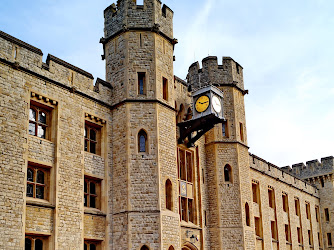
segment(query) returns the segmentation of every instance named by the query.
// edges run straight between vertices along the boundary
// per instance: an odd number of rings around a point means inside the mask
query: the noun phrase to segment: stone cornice
[[[56,63],[61,65],[85,76],[91,79],[95,79],[94,78],[92,74],[77,67],[52,55],[48,54],[46,61],[46,64],[49,65],[49,62],[52,61],[56,62]]]
[[[31,45],[8,34],[0,30],[0,37],[4,38],[4,39],[16,44],[33,52],[40,55],[43,55],[43,52],[39,49]]]

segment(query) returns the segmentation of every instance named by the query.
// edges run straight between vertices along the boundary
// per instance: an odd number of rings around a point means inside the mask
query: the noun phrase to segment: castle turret
[[[173,37],[173,11],[157,0],[144,0],[143,5],[137,5],[135,0],[119,0],[116,4],[110,6],[104,11],[105,21],[105,37],[100,40],[104,46],[104,57],[106,61],[106,79],[113,84],[113,143],[113,164],[112,175],[113,181],[110,196],[112,210],[110,232],[113,243],[113,249],[146,249],[168,249],[171,245],[176,249],[180,248],[180,238],[179,225],[176,156],[176,128],[174,104],[173,67],[173,52],[176,41]],[[166,191],[170,199],[166,199]]]
[[[194,63],[189,67],[188,76],[188,82],[192,87],[192,89],[197,89],[209,85],[217,86],[224,93],[223,103],[223,107],[225,122],[217,125],[205,134],[207,164],[205,169],[207,178],[208,198],[210,202],[207,207],[209,213],[208,218],[208,227],[210,237],[211,249],[255,249],[255,244],[254,231],[244,223],[245,213],[245,207],[249,207],[252,212],[252,198],[249,192],[249,186],[251,182],[249,164],[247,157],[248,153],[244,99],[244,95],[248,92],[244,90],[243,75],[243,68],[235,61],[229,57],[223,57],[223,61],[222,66],[218,64],[217,57],[210,56],[202,59],[202,67],[200,70],[198,61]]]

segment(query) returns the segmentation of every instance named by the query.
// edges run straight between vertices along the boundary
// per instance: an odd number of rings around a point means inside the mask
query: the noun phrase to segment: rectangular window
[[[225,120],[222,124],[222,133],[223,137],[227,138],[229,137],[228,124],[228,120]]]
[[[319,207],[317,206],[315,207],[316,221],[319,222]]]
[[[284,212],[288,212],[288,198],[287,194],[283,193],[282,195],[283,209]]]
[[[309,245],[313,245],[313,238],[312,235],[313,237],[311,230],[308,230],[308,231]]]
[[[86,176],[85,175],[84,182],[84,206],[87,207],[100,209],[101,188],[101,180],[94,178]]]
[[[49,169],[44,167],[36,166],[29,164],[27,170],[27,191],[26,196],[28,197],[40,199],[48,200],[49,181],[49,177],[50,173]]]
[[[325,218],[326,222],[329,222],[330,220],[329,213],[329,209],[327,208],[324,209],[325,214]]]
[[[271,221],[271,229],[272,239],[277,240],[278,240],[277,228],[276,221]]]
[[[244,124],[240,123],[240,140],[243,141],[244,141],[244,130],[243,132],[244,128],[243,130],[243,125]]]
[[[302,241],[302,232],[300,227],[297,227],[297,231],[298,243],[300,243],[301,245]]]
[[[305,204],[306,212],[306,217],[309,221],[310,219],[310,204],[306,202]]]
[[[269,207],[274,208],[275,206],[275,199],[274,190],[270,188],[268,190],[268,197],[269,203]]]
[[[285,224],[285,232],[286,240],[287,242],[291,242],[290,228],[289,225]]]
[[[178,148],[177,152],[178,154],[178,175],[180,188],[179,192],[180,206],[180,216],[181,220],[188,221],[193,222],[191,223],[196,223],[196,210],[195,208],[196,204],[193,196],[194,190],[193,191],[194,173],[194,152],[189,150]]]
[[[147,94],[146,93],[146,84],[145,73],[143,72],[138,72],[138,94],[143,95]]]
[[[204,225],[207,226],[207,213],[208,212],[204,211]]]
[[[295,201],[295,213],[298,217],[300,214],[300,208],[299,199],[297,198],[296,197],[294,203]]]
[[[50,130],[51,114],[50,110],[44,107],[39,106],[31,103],[29,113],[29,134],[35,136],[45,139],[50,139]]]
[[[84,146],[84,150],[91,153],[100,155],[101,153],[101,127],[88,121],[85,122],[84,141],[85,139]]]
[[[332,237],[331,233],[327,233],[327,238],[328,246],[332,246]]]
[[[255,223],[255,230],[256,236],[262,237],[262,234],[261,221],[259,217],[254,217]]]
[[[254,183],[253,181],[252,186],[253,202],[258,203],[259,191],[259,185],[258,183]]]
[[[167,101],[168,101],[168,81],[167,79],[163,77],[162,82],[163,80],[163,99]]]

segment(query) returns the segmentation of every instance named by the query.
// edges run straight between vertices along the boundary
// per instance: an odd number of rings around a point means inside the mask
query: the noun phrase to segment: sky
[[[250,152],[278,166],[284,166],[328,156],[334,155],[334,17],[334,0],[282,0],[278,1],[258,0],[161,0],[174,11],[174,36],[179,41],[175,49],[174,74],[185,80],[188,68],[193,62],[202,60],[206,56],[217,56],[221,65],[223,56],[230,56],[243,66],[245,87],[250,93],[245,96],[247,133]],[[1,0],[0,17],[0,30],[20,39],[42,50],[44,54],[44,62],[48,53],[58,57],[91,73],[96,77],[105,78],[105,62],[101,60],[102,46],[98,41],[103,35],[103,10],[115,1],[109,0],[90,1],[86,0],[24,0]]]

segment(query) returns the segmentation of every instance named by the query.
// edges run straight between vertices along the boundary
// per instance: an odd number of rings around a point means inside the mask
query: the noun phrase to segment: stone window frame
[[[39,138],[47,140],[50,140],[51,124],[52,109],[39,103],[32,101],[30,102],[29,111],[29,135],[38,137]],[[45,132],[44,137],[38,135],[39,126],[45,129]],[[41,122],[39,118],[40,113],[44,113],[46,117],[45,119],[45,123]],[[35,118],[31,120],[31,111],[32,109],[35,113]],[[33,124],[34,128],[33,132],[32,134],[30,130],[31,124]]]
[[[100,118],[94,115],[87,113],[85,113],[85,118],[83,126],[84,126],[83,133],[83,149],[85,153],[88,153],[96,155],[102,156],[105,151],[105,149],[103,149],[103,145],[105,145],[105,141],[106,135],[104,135],[106,126],[106,120]],[[94,130],[96,134],[96,136],[95,140],[91,138],[89,130]],[[95,144],[95,153],[91,151],[91,143]],[[86,144],[87,142],[87,146],[86,148]]]
[[[311,212],[310,205],[311,207],[310,202],[306,201],[305,202],[305,210],[306,214],[305,212],[306,216],[306,219],[311,220]]]
[[[324,208],[324,214],[325,222],[330,222],[330,218],[331,220],[330,215],[329,208],[325,207],[327,208]]]
[[[230,164],[225,164],[224,169],[223,167],[224,178],[224,182],[230,184],[234,183],[233,182],[233,172],[232,168]],[[227,168],[227,172],[226,170]]]
[[[168,78],[163,76],[162,76],[162,96],[163,100],[168,102],[169,100],[169,89]]]
[[[166,209],[172,211],[173,211],[173,185],[170,179],[168,178],[165,183],[165,197]]]
[[[273,187],[269,186],[268,187],[268,206],[271,208],[275,209],[276,204],[275,195],[275,189]]]
[[[253,203],[261,204],[260,203],[260,186],[258,181],[252,180],[252,199]]]
[[[28,162],[27,168],[26,181],[26,198],[29,200],[49,201],[50,199],[50,179],[51,167],[31,162]],[[44,183],[41,183],[37,181],[37,175],[39,171],[43,172],[44,178]],[[41,198],[37,197],[37,187],[43,187],[44,191],[43,192],[43,198]],[[33,194],[32,196],[28,196],[28,185],[32,185],[33,187]],[[33,180],[28,180],[28,174],[30,168],[33,172]]]
[[[149,136],[146,130],[142,128],[138,131],[137,136],[137,150],[138,154],[143,154],[141,155],[149,154],[149,145],[148,140],[149,142]],[[145,139],[145,145],[144,143],[145,148],[143,151],[141,143],[142,138]]]
[[[187,149],[183,147],[177,147],[177,158],[179,189],[180,187],[179,194],[179,207],[180,221],[190,222],[197,225],[197,216],[198,216],[196,208],[197,201],[194,189],[195,183],[195,152],[191,150]],[[187,194],[181,195],[181,183],[185,184],[187,189]],[[181,164],[182,161],[180,155],[180,151],[184,151],[184,164]],[[188,160],[190,156],[191,162],[189,166],[187,159],[188,154]],[[188,186],[191,190],[192,194],[188,194]],[[188,172],[191,172],[189,176]]]
[[[31,91],[30,96],[31,96],[29,104],[27,118],[28,116],[28,130],[27,132],[29,136],[33,136],[43,140],[51,141],[52,142],[55,136],[56,131],[54,129],[54,125],[55,127],[57,117],[56,116],[56,108],[58,104],[58,102],[40,94]],[[38,119],[38,112],[40,111],[44,111],[47,115],[46,119],[46,123],[39,122]],[[38,124],[46,128],[45,137],[45,138],[41,137],[37,135],[38,128]],[[36,116],[38,121],[34,121],[30,119],[30,110],[33,109],[37,111]],[[29,130],[30,124],[35,124],[35,127],[34,134],[30,134]]]
[[[96,209],[101,210],[102,200],[101,201],[102,195],[102,179],[101,179],[88,175],[85,174],[84,177],[84,185],[83,189],[84,193],[84,207],[88,209]],[[94,194],[93,192],[92,194],[91,188],[91,184],[94,184],[95,190]],[[93,198],[94,196],[94,205],[92,206],[91,202],[91,198]]]
[[[284,212],[288,213],[289,211],[289,203],[288,194],[284,192],[282,192],[282,207]]]
[[[137,70],[136,74],[137,90],[137,95],[140,96],[146,96],[147,94],[148,78],[148,74],[146,70]],[[140,76],[143,76],[143,85],[142,90],[141,92],[141,87]]]
[[[41,236],[29,234],[26,234],[25,237],[25,249],[28,249],[27,242],[27,240],[29,240],[31,241],[31,245],[30,249],[33,250],[40,250],[47,249],[48,245],[48,240],[49,236]],[[41,241],[42,243],[42,248],[36,248],[36,241]]]

